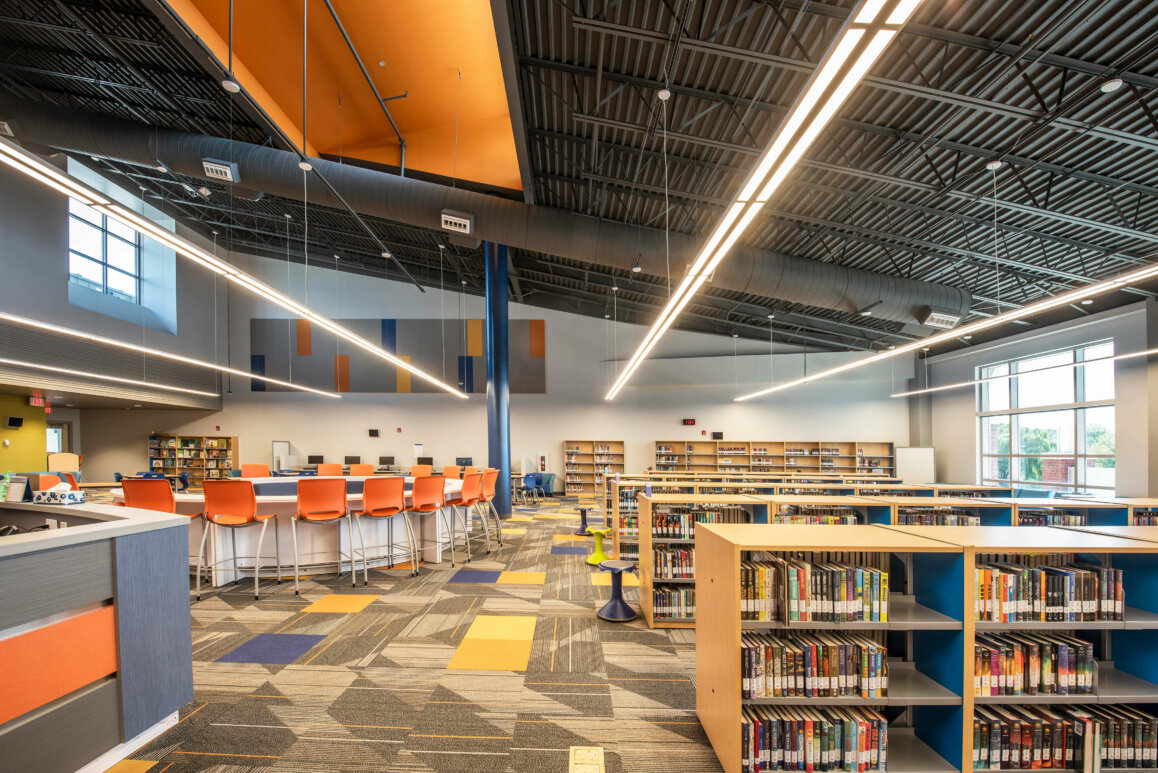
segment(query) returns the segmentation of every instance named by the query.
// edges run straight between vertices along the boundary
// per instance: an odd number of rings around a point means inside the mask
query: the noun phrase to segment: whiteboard
[[[276,470],[281,468],[282,460],[290,455],[290,441],[272,441],[272,469]]]
[[[926,484],[936,482],[934,447],[898,447],[895,449],[896,455],[896,470],[895,474],[903,483]]]

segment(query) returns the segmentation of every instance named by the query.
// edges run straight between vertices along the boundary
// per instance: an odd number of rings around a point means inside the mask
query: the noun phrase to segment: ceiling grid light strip
[[[7,322],[89,341],[99,344],[134,351],[151,356],[252,379],[332,398],[341,398],[338,394],[242,370],[115,339],[105,337],[5,312],[0,312],[0,321]],[[217,397],[217,393],[194,392]],[[164,385],[150,384],[165,389]]]
[[[786,382],[739,397],[735,401],[743,401],[802,385],[878,362],[890,357],[915,351],[1017,320],[1027,318],[1058,307],[1081,302],[1086,299],[1150,279],[1158,275],[1158,263],[1102,281],[1082,286],[1070,291],[948,331],[917,340],[877,354],[818,372],[806,377]]]
[[[737,195],[713,230],[680,284],[605,397],[608,401],[614,399],[682,311],[733,247],[854,89],[894,38],[921,0],[863,0],[809,80]]]
[[[0,137],[0,161],[67,195],[76,198],[194,262],[224,277],[259,297],[269,301],[298,316],[309,320],[332,334],[377,357],[384,360],[457,397],[468,399],[468,395],[379,347],[345,327],[303,305],[228,263],[219,259],[188,241],[62,173],[38,157],[5,138]]]
[[[112,376],[86,371],[47,365],[6,358],[0,358],[0,365],[6,365],[86,378],[144,387],[209,397],[219,397],[218,393],[191,389],[172,385]]]

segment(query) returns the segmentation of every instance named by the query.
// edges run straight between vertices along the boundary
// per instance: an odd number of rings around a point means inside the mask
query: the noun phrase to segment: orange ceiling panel
[[[406,168],[517,190],[522,186],[489,0],[330,0],[383,98],[406,95],[387,104],[406,142]],[[304,122],[310,152],[397,166],[401,163],[400,144],[357,65],[323,0],[235,0],[233,61],[236,80],[300,148]],[[169,0],[169,5],[224,65],[228,60],[229,0]],[[305,117],[302,108],[303,1],[307,3],[307,92]]]

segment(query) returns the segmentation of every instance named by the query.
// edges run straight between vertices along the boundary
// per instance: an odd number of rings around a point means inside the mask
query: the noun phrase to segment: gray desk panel
[[[0,559],[0,630],[68,611],[113,597],[113,540],[106,539],[72,546],[23,554]]]
[[[72,773],[121,743],[121,730],[117,679],[110,678],[90,685],[45,706],[28,716],[15,719],[0,728],[0,770],[42,773]]]

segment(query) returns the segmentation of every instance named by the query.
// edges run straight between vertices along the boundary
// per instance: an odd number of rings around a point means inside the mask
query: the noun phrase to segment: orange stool
[[[435,514],[440,515],[444,526],[448,534],[451,554],[451,565],[455,567],[454,536],[453,521],[447,518],[445,510],[447,504],[445,500],[445,479],[441,476],[414,477],[411,495],[411,506],[406,510],[408,519],[410,515],[416,515],[420,517]],[[441,540],[435,540],[436,544],[441,545]]]
[[[334,477],[343,475],[342,465],[335,463],[324,463],[317,465],[316,475],[319,477]]]
[[[401,516],[407,533],[408,545],[407,551],[411,561],[411,575],[417,575],[418,558],[417,543],[410,520],[406,517],[405,496],[405,478],[400,477],[376,477],[367,479],[363,485],[363,510],[359,513],[355,511],[354,518],[361,538],[361,518],[377,518],[388,519]],[[392,525],[387,521],[387,553],[375,557],[376,561],[383,558],[389,559],[389,567],[393,569],[396,552],[394,548],[393,531]],[[383,548],[381,545],[365,546],[363,538],[363,553],[364,585],[368,584],[367,551]]]
[[[468,527],[480,502],[483,476],[480,472],[463,475],[462,486],[458,498],[449,502],[456,512],[461,508],[463,512],[462,517],[463,532],[469,560],[471,539]],[[490,530],[484,516],[482,522],[487,554],[490,554]]]
[[[342,575],[342,552],[340,546],[340,525],[343,518],[347,520],[350,545],[349,557],[352,576],[352,585],[356,588],[356,550],[354,546],[354,520],[348,507],[346,483],[345,478],[331,478],[305,477],[299,479],[297,485],[297,509],[291,522],[294,549],[295,595],[300,595],[300,566],[297,533],[297,523],[320,525],[325,524],[337,524],[339,529],[338,574]],[[365,556],[363,543],[363,562]]]
[[[206,524],[198,554],[196,600],[201,601],[200,586],[205,546],[209,533],[223,527],[230,529],[232,548],[232,558],[215,561],[207,567],[211,572],[218,565],[231,560],[235,577],[234,584],[240,582],[236,537],[236,530],[261,523],[261,529],[253,562],[255,599],[259,599],[259,581],[261,550],[269,520],[275,520],[275,551],[277,566],[277,583],[281,583],[280,549],[278,539],[279,530],[275,514],[257,514],[257,503],[252,481],[239,479],[235,480],[205,480],[203,484]]]
[[[249,478],[270,477],[271,474],[269,465],[260,463],[242,463],[241,468],[240,478]]]
[[[410,475],[412,477],[430,477],[433,473],[433,465],[416,464],[411,466]]]
[[[365,477],[372,477],[375,473],[375,467],[373,464],[359,463],[350,465],[349,476]]]
[[[487,528],[486,519],[487,513],[494,518],[497,539],[499,546],[503,545],[501,529],[501,519],[497,510],[494,505],[493,500],[496,494],[497,479],[500,472],[498,469],[486,468],[483,472],[479,501],[480,507],[485,504],[486,510],[480,514],[484,523],[484,528]]]
[[[445,466],[442,473],[444,478],[449,479],[461,479],[463,472],[463,468],[459,466]]]

